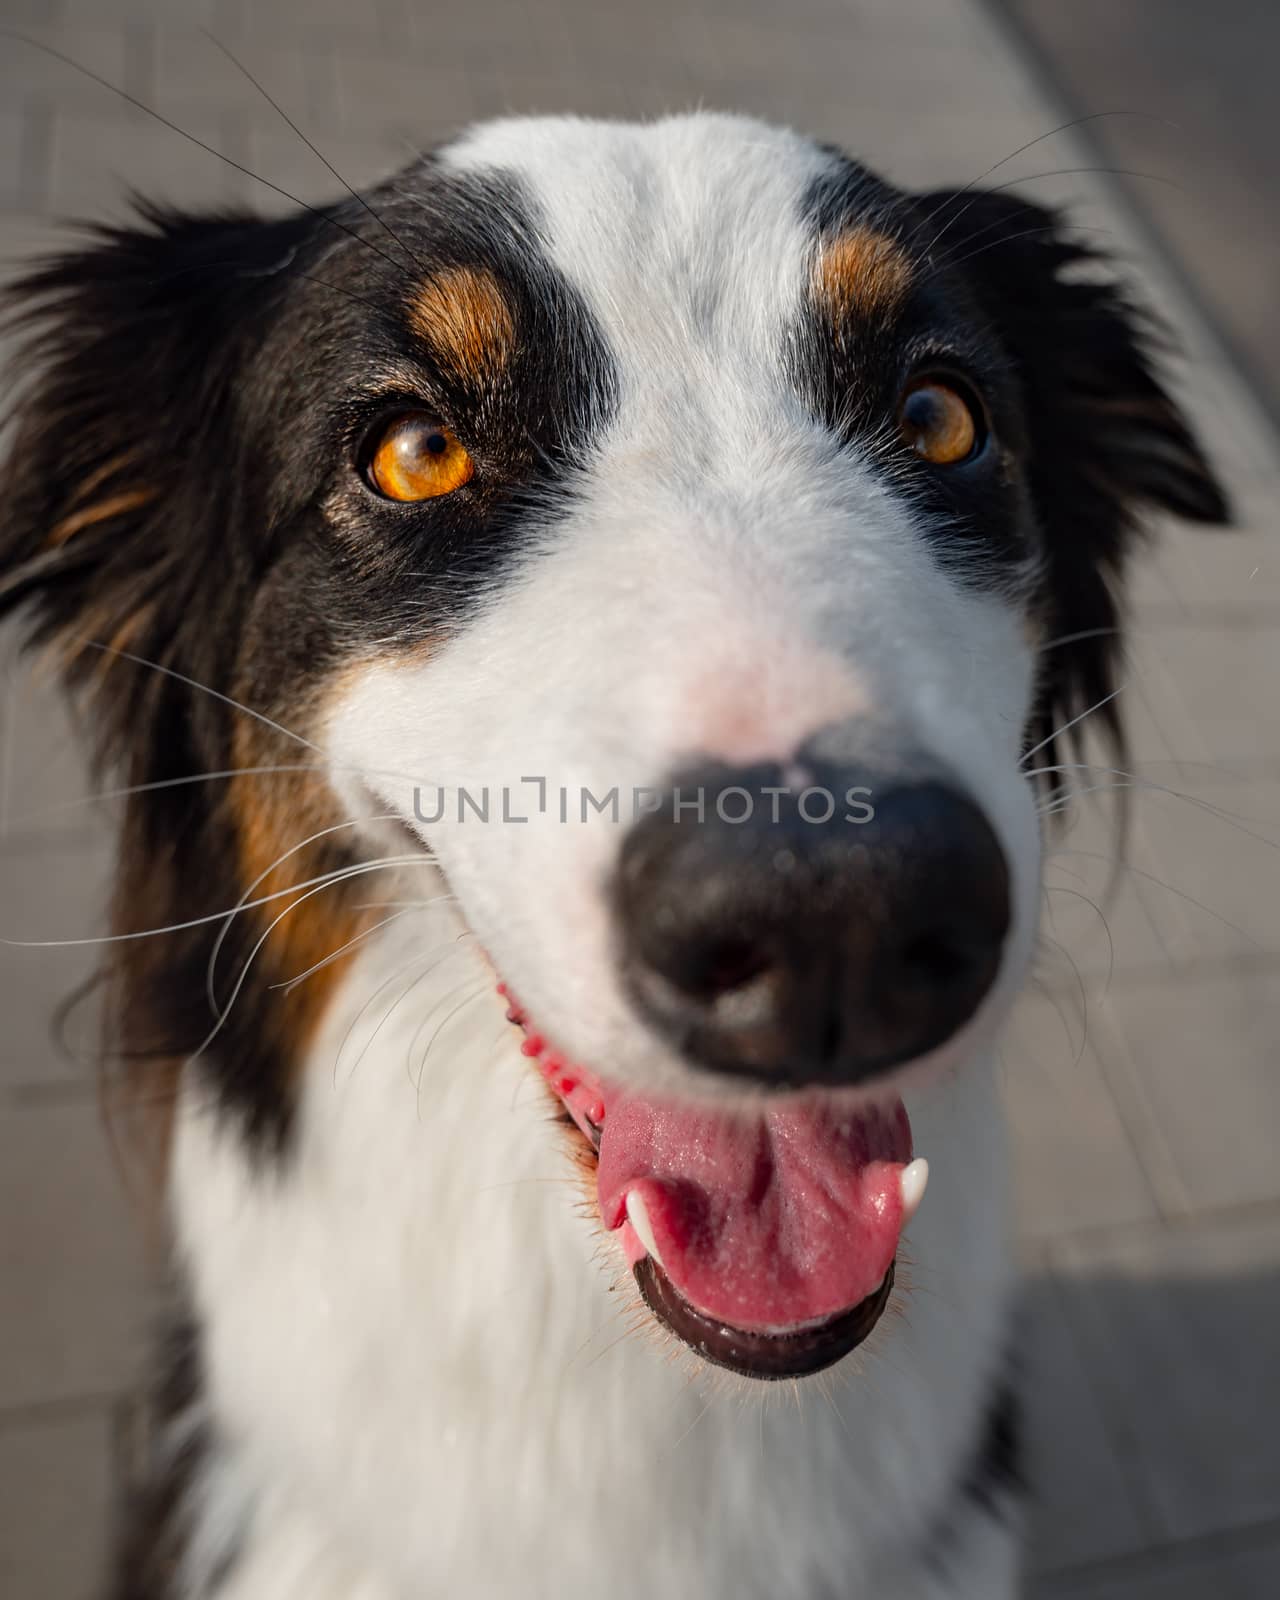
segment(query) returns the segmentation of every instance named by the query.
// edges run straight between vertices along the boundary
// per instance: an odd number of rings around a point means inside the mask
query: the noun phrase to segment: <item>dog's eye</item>
[[[475,469],[473,459],[451,431],[426,412],[404,412],[387,423],[376,438],[368,458],[367,475],[372,487],[386,498],[401,502],[417,502],[448,494],[470,481]]]
[[[984,440],[985,423],[978,403],[964,391],[936,378],[916,379],[906,390],[898,408],[898,425],[904,440],[915,452],[934,465],[947,466],[966,461],[978,453]]]

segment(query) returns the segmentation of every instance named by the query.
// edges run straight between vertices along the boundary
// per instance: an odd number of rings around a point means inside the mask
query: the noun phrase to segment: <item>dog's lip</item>
[[[892,1125],[830,1119],[830,1112],[812,1108],[789,1126],[786,1112],[767,1112],[758,1134],[770,1147],[763,1169],[753,1154],[752,1184],[763,1174],[765,1187],[736,1197],[745,1211],[714,1212],[717,1190],[698,1190],[697,1169],[708,1152],[713,1163],[727,1133],[716,1118],[700,1129],[693,1110],[665,1111],[653,1102],[614,1093],[587,1069],[569,1065],[532,1027],[522,1006],[500,982],[509,1019],[526,1033],[520,1050],[538,1069],[590,1146],[598,1165],[602,1216],[619,1239],[655,1319],[710,1361],[750,1376],[800,1377],[839,1360],[865,1338],[878,1321],[891,1292],[896,1238],[919,1206],[928,1177],[927,1161],[897,1157],[904,1141],[910,1156],[909,1126],[900,1104]],[[787,1138],[838,1165],[818,1172],[819,1186],[803,1168],[798,1177],[787,1171]],[[674,1115],[677,1135],[699,1141],[673,1153],[670,1141],[644,1145],[647,1122],[654,1116]],[[768,1275],[747,1280],[755,1287],[743,1294],[731,1278],[740,1248],[768,1252],[745,1270]],[[766,1210],[781,1194],[783,1206],[813,1203],[816,1222],[796,1224],[783,1209]],[[819,1253],[816,1278],[807,1278],[815,1238],[820,1250],[838,1249],[844,1266],[831,1271]],[[863,1252],[846,1257],[837,1230],[846,1219]],[[602,1164],[607,1116],[616,1135],[607,1178]],[[882,1243],[878,1275],[868,1280],[857,1264],[873,1265],[877,1237]],[[697,1212],[699,1193],[712,1195],[710,1212]],[[709,1255],[736,1228],[728,1253]],[[729,1129],[731,1186],[737,1132]],[[842,1275],[849,1299],[833,1296]],[[676,1270],[664,1259],[668,1248],[675,1251]]]
[[[892,1261],[879,1287],[857,1304],[828,1318],[784,1330],[744,1330],[700,1312],[682,1295],[652,1255],[646,1253],[632,1269],[643,1300],[657,1320],[707,1362],[746,1377],[768,1381],[811,1376],[842,1360],[869,1336],[888,1305],[894,1283],[895,1265]]]

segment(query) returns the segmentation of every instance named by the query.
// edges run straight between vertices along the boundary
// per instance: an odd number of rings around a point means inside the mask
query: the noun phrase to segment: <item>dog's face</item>
[[[1040,877],[1033,779],[1055,727],[1105,701],[1117,636],[1116,590],[1134,509],[1144,502],[1219,521],[1222,500],[1186,427],[1150,372],[1130,313],[1044,211],[980,192],[910,197],[804,140],[743,121],[699,116],[638,128],[564,120],[485,127],[355,204],[274,224],[167,219],[58,265],[27,287],[48,327],[12,470],[15,570],[0,598],[32,592],[139,782],[289,762],[315,768],[295,781],[244,776],[223,800],[177,787],[134,804],[122,902],[130,919],[176,920],[227,901],[206,863],[219,849],[238,860],[242,885],[281,894],[409,835],[434,854],[530,1035],[528,1045],[599,1157],[602,1220],[619,1233],[655,1312],[711,1359],[766,1376],[813,1370],[856,1343],[882,1307],[900,1229],[923,1183],[898,1095],[903,1081],[962,1066],[1003,1015],[1032,951]],[[314,1003],[268,996],[269,964],[216,1073],[230,1099],[282,1137]],[[194,1048],[210,945],[199,933],[175,962],[126,971],[124,1007],[154,1053]],[[273,936],[280,971],[335,950],[368,924],[336,891]]]

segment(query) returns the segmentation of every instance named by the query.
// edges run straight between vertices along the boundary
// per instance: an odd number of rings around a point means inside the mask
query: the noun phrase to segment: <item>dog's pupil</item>
[[[447,440],[444,435],[438,432],[432,432],[425,441],[426,448],[431,454],[438,455],[444,453],[447,448]]]
[[[912,430],[922,435],[928,435],[940,429],[945,424],[945,407],[939,396],[927,387],[915,391],[908,399],[905,409],[905,419]]]

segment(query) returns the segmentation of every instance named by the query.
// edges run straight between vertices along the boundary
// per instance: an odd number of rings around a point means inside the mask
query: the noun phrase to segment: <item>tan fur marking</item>
[[[85,528],[138,508],[155,498],[156,490],[149,488],[140,488],[121,492],[92,504],[61,519],[50,532],[47,543],[53,548],[62,545]]]
[[[113,478],[136,462],[141,452],[135,449],[127,449],[110,458],[84,478],[76,487],[69,503],[73,507],[81,505]]]
[[[813,291],[837,325],[855,316],[866,316],[892,310],[904,297],[912,281],[913,271],[909,258],[891,238],[868,227],[857,227],[822,243],[813,268]]]
[[[495,276],[487,270],[456,266],[422,283],[409,307],[410,322],[415,332],[431,347],[437,358],[465,380],[486,381],[501,371],[511,357],[515,340],[515,329],[511,311]]]
[[[287,773],[241,775],[231,785],[231,802],[236,819],[243,890],[253,885],[251,900],[274,896],[248,914],[268,936],[254,964],[276,984],[286,985],[330,957],[370,924],[374,916],[367,904],[377,896],[363,876],[352,885],[336,883],[319,889],[311,880],[352,860],[346,848],[352,836],[338,832],[295,850],[306,838],[338,820],[326,783],[318,773]],[[267,990],[261,1024],[275,1034],[295,1071],[302,1068],[307,1047],[352,956],[344,956],[313,972],[295,987]],[[243,769],[276,763],[288,765],[306,761],[306,753],[284,746],[254,725],[246,724],[234,741],[235,765]]]

